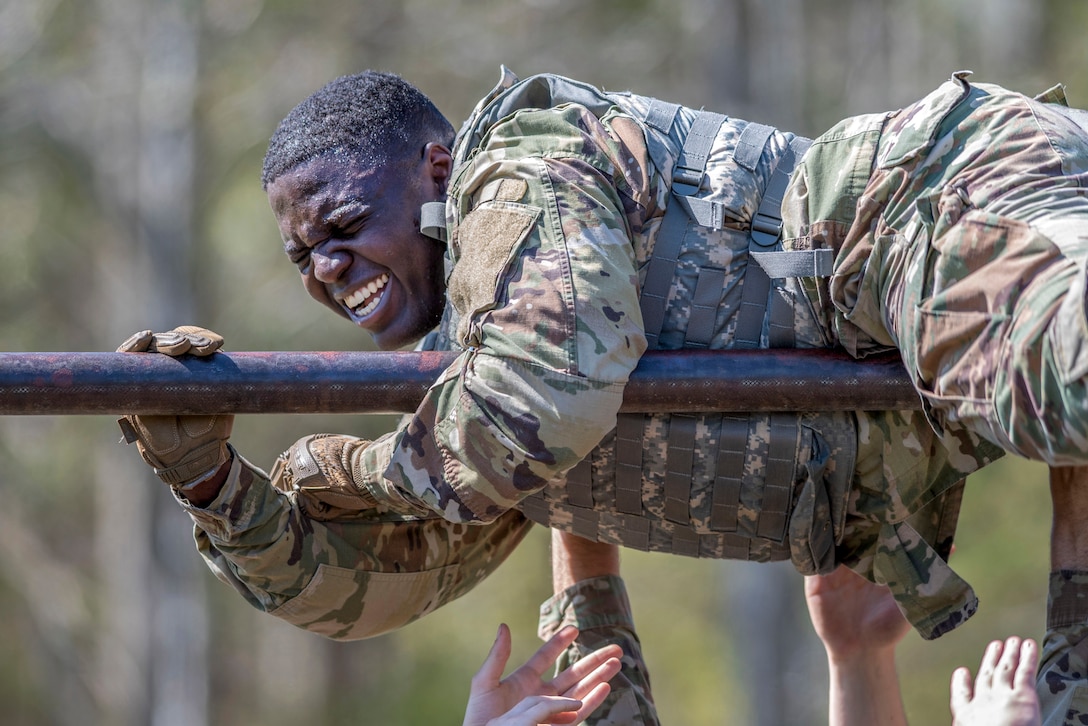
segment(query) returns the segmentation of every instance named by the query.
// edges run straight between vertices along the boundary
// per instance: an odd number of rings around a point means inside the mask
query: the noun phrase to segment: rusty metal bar
[[[55,352],[51,353],[0,353],[0,415],[263,413],[404,413],[414,411],[427,388],[454,359],[450,352],[234,352],[203,358],[140,354]],[[621,410],[628,412],[703,412],[914,409],[920,402],[897,357],[879,357],[861,362],[828,350],[786,350],[653,352],[645,355],[631,376]]]

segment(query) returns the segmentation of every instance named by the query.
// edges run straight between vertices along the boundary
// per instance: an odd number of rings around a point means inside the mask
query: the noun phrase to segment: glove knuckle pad
[[[357,485],[350,469],[349,454],[357,440],[351,437],[326,434],[306,436],[297,442],[283,455],[283,488],[292,489],[298,493],[299,505],[312,517],[319,519],[329,519],[372,508],[377,503],[368,490]]]
[[[178,417],[162,416],[153,416],[149,417],[136,417],[143,445],[153,453],[161,457],[166,457],[174,453],[181,447],[182,438],[178,428]]]
[[[188,416],[179,418],[180,427],[188,438],[195,439],[199,439],[205,437],[214,429],[218,416]]]

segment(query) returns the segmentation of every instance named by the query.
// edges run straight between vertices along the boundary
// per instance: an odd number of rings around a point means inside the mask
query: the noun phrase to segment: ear
[[[441,199],[445,197],[446,191],[452,171],[452,155],[449,149],[441,144],[432,141],[424,146],[423,153],[424,173],[434,184],[435,199]]]

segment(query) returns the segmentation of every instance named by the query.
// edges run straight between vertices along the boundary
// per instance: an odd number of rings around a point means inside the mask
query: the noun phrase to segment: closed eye
[[[340,239],[348,239],[355,236],[365,225],[371,213],[371,208],[357,201],[343,205],[325,217],[324,221],[330,237]]]
[[[302,268],[309,264],[311,253],[310,249],[306,247],[296,246],[285,246],[284,251],[292,263]]]
[[[349,220],[347,224],[334,226],[330,232],[330,237],[344,240],[349,239],[355,236],[362,230],[365,225],[366,219],[363,215],[362,216]]]

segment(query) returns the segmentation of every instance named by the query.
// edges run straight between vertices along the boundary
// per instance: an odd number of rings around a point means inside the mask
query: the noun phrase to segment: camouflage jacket
[[[1061,571],[1050,574],[1047,620],[1047,631],[1043,641],[1037,679],[1037,685],[1043,721],[1046,726],[1062,726],[1088,723],[1088,572]]]
[[[619,645],[623,651],[621,672],[610,681],[611,690],[607,699],[585,722],[591,726],[660,726],[652,696],[649,673],[644,660],[624,582],[620,577],[604,576],[581,581],[551,598],[541,606],[538,635],[545,641],[567,625],[575,625],[579,630],[579,637],[557,661],[556,672],[561,671],[596,649],[612,644]]]
[[[793,560],[801,572],[826,572],[841,562],[892,589],[911,622],[926,637],[935,637],[963,621],[976,607],[972,591],[945,564],[964,476],[1001,453],[966,434],[935,434],[919,411],[732,417],[647,416],[637,421],[638,433],[625,444],[647,449],[630,495],[640,502],[636,521],[617,517],[616,450],[625,443],[615,430],[624,383],[647,346],[639,296],[667,206],[673,202],[673,178],[648,145],[649,98],[606,93],[563,79],[584,102],[535,103],[540,78],[520,84],[507,73],[464,125],[454,150],[456,163],[446,207],[449,239],[448,300],[440,344],[461,353],[402,426],[372,443],[341,436],[324,440],[318,467],[327,484],[353,492],[357,505],[314,514],[292,480],[292,451],[280,458],[270,476],[237,456],[227,484],[208,510],[193,510],[199,546],[218,575],[238,587],[252,604],[308,629],[336,638],[366,637],[406,623],[466,591],[502,561],[528,527],[524,515],[581,534],[588,519],[598,540],[623,542],[630,532],[642,533],[644,548],[703,556]],[[703,250],[716,255],[723,295],[739,305],[751,223],[775,160],[790,139],[773,128],[763,133],[743,175],[735,162],[747,122],[728,118],[714,137],[706,172],[710,191],[728,202],[719,237],[731,243]],[[561,508],[568,473],[581,461],[588,461],[591,495],[581,511]],[[797,346],[827,344],[809,305],[801,304],[795,326]],[[725,313],[716,321],[710,347],[731,347],[736,323]],[[770,294],[788,302],[806,300],[797,279],[776,280]],[[669,293],[669,320],[685,322],[692,312],[691,295]],[[686,475],[670,477],[669,466],[686,451]],[[658,345],[680,347],[666,321]],[[733,474],[718,477],[709,461],[726,462]],[[768,346],[773,333],[764,325],[755,344]],[[685,445],[672,446],[673,432],[685,433]]]
[[[890,587],[913,624],[926,637],[936,637],[966,619],[977,605],[971,589],[944,563],[955,527],[963,477],[1001,455],[999,450],[965,433],[935,434],[918,411],[733,416],[628,415],[602,439],[581,428],[580,435],[600,444],[571,471],[529,489],[510,487],[506,495],[532,520],[601,541],[685,555],[763,560],[789,559],[805,574],[828,571],[841,562]],[[721,210],[717,224],[690,224],[684,237],[653,344],[658,348],[689,347],[699,305],[711,305],[715,316],[694,345],[711,348],[828,345],[796,279],[774,280],[765,310],[793,309],[790,334],[775,329],[772,312],[752,334],[742,331],[745,285],[751,284],[750,240],[763,194],[791,143],[792,135],[728,116],[717,127],[697,193],[680,200],[673,189],[687,160],[661,120],[659,101],[629,93],[606,93],[567,79],[544,75],[519,81],[509,71],[462,126],[456,150],[457,176],[446,207],[450,233],[450,304],[438,346],[473,350],[499,325],[507,336],[524,330],[521,344],[539,351],[546,330],[568,345],[573,341],[562,328],[503,315],[523,294],[547,309],[549,283],[524,292],[526,276],[504,258],[489,275],[481,303],[458,305],[458,270],[484,268],[467,250],[480,239],[473,219],[483,211],[491,227],[501,227],[491,206],[510,208],[508,175],[524,176],[531,191],[535,185],[523,169],[530,161],[559,169],[579,158],[597,158],[589,169],[567,169],[549,184],[556,208],[578,212],[563,223],[565,240],[570,269],[597,269],[596,255],[633,254],[639,293],[645,296],[656,247],[665,236],[667,208],[692,198]],[[598,352],[611,356],[612,320],[638,320],[640,309],[628,294],[583,307],[577,295],[565,304],[566,330],[590,331]],[[560,409],[554,420],[580,426],[583,404],[556,391],[546,403]],[[699,127],[698,114],[682,107],[668,110],[673,126]],[[532,239],[520,254],[542,257],[535,244],[560,247],[558,234],[550,244]],[[611,196],[620,203],[604,217],[598,201]],[[534,421],[534,435],[547,442],[548,421]],[[718,293],[710,303],[700,291],[706,277]],[[588,301],[604,300],[593,286]],[[515,286],[494,285],[505,275]],[[641,453],[624,460],[624,447]],[[559,265],[553,275],[571,274]]]

